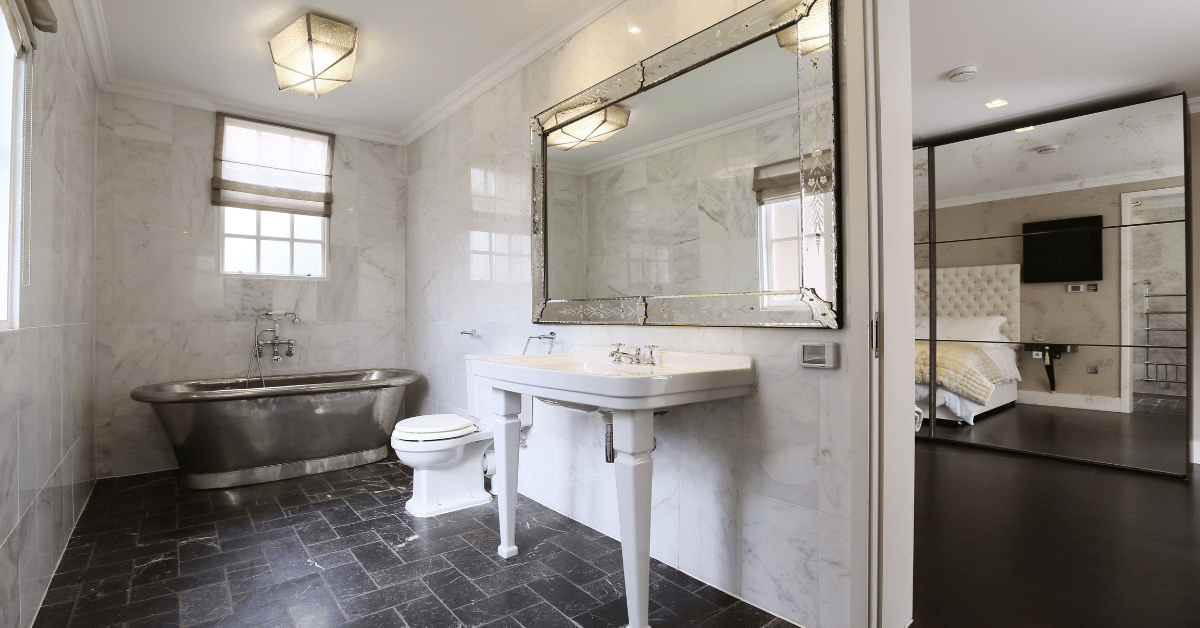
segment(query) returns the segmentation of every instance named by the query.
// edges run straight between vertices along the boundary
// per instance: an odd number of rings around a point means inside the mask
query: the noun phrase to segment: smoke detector
[[[1059,145],[1055,144],[1049,144],[1047,145],[1040,146],[1034,149],[1037,154],[1042,155],[1057,154],[1060,150]]]
[[[946,76],[951,82],[958,83],[966,82],[975,78],[978,72],[977,67],[972,65],[963,65],[955,68],[949,71]]]

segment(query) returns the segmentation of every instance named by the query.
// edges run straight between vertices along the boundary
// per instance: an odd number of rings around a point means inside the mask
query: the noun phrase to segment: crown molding
[[[1147,170],[1093,177],[1064,182],[954,198],[938,199],[937,206],[938,210],[987,202],[1093,188],[1170,178],[1183,177],[1185,173],[1182,165],[1156,170]],[[927,203],[922,206],[915,207],[916,212],[929,208]]]
[[[585,0],[576,0],[571,7],[557,18],[536,31],[512,49],[469,80],[399,133],[405,145],[416,139],[501,82],[575,34],[580,30],[625,0],[604,0],[600,2]]]
[[[263,117],[342,135],[405,146],[543,54],[549,51],[616,6],[624,0],[605,0],[601,2],[578,0],[559,16],[532,34],[468,81],[400,132],[364,126],[332,123],[327,120],[305,117],[281,110],[254,106],[238,101],[171,87],[121,78],[116,75],[106,26],[100,0],[73,0],[79,19],[86,49],[98,90],[200,109],[226,111],[243,115]]]

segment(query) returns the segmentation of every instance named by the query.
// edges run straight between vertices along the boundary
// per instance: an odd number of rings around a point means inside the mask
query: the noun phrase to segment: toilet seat
[[[392,434],[392,439],[407,442],[420,442],[446,440],[459,438],[477,432],[478,428],[475,423],[468,419],[454,414],[437,414],[414,417],[398,422]]]

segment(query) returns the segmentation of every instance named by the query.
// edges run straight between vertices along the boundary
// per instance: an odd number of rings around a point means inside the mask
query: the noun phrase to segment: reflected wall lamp
[[[797,6],[781,15],[772,23],[773,27],[785,22],[793,17],[797,10],[803,13],[801,19],[793,26],[776,33],[777,44],[797,55],[807,55],[829,49],[831,42],[829,12],[830,8],[828,0],[806,0]]]
[[[604,141],[628,124],[630,110],[615,105],[611,105],[564,126],[548,134],[546,140],[547,146],[566,151],[577,147],[591,145]],[[562,120],[570,119],[579,108],[590,106],[587,104],[555,113],[547,125],[554,126]]]
[[[350,81],[353,77],[357,48],[357,28],[310,13],[301,17],[268,41],[280,90],[317,98]]]

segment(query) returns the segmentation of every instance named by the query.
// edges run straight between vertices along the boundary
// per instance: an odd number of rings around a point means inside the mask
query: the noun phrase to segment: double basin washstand
[[[498,498],[501,544],[497,553],[506,557],[515,555],[517,476],[523,394],[580,411],[599,411],[611,425],[611,461],[615,463],[619,521],[630,628],[648,628],[650,524],[655,412],[688,404],[749,395],[756,384],[755,362],[751,356],[663,351],[647,359],[615,349],[575,346],[569,353],[531,356],[471,355],[474,382],[490,388],[497,470],[493,483]],[[247,379],[225,379],[157,384],[136,389],[130,396],[153,405],[178,456],[186,485],[198,489],[269,481],[363,464],[386,457],[390,432],[396,423],[406,387],[418,379],[416,372],[400,369],[376,369],[307,375],[273,376],[247,386]]]

